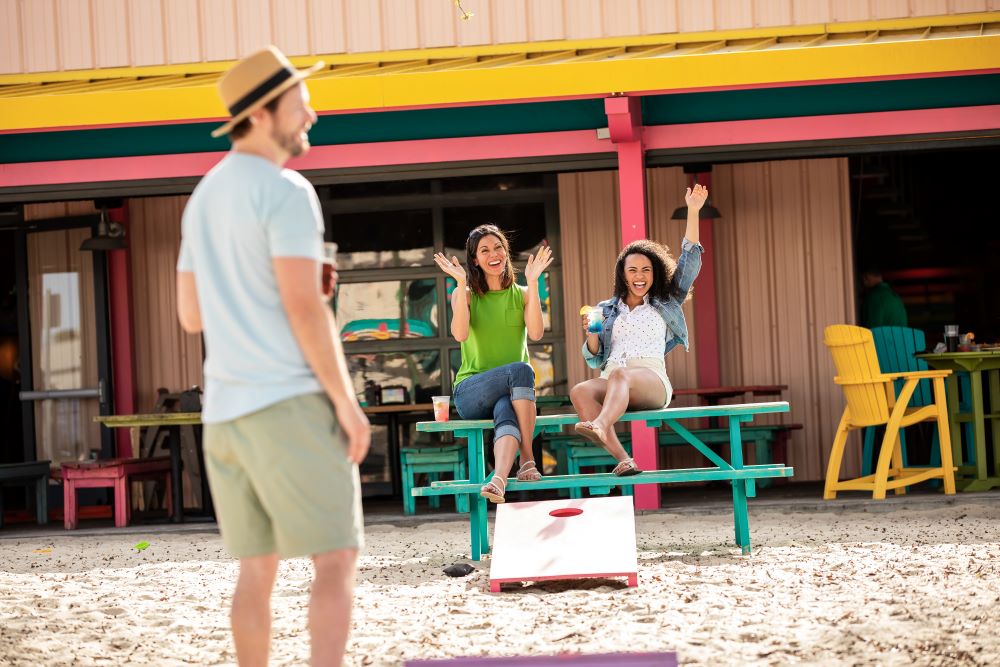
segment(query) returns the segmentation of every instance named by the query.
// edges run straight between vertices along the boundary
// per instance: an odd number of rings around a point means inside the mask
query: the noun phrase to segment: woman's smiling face
[[[654,278],[652,262],[644,254],[629,254],[625,260],[623,269],[624,273],[624,278],[630,294],[641,299],[647,294],[652,286]]]
[[[504,272],[507,260],[506,254],[501,240],[495,235],[489,234],[482,237],[478,243],[476,253],[476,260],[477,264],[487,275],[502,276]]]

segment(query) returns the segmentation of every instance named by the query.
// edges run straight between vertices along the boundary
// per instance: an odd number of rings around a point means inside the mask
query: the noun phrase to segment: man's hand
[[[348,456],[354,463],[359,464],[365,459],[369,450],[371,439],[371,429],[369,420],[356,401],[349,401],[349,405],[336,407],[335,411],[337,418],[347,437],[347,444]]]

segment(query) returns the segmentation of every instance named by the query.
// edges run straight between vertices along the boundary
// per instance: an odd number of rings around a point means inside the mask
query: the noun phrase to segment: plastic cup
[[[945,341],[947,352],[954,352],[958,351],[959,345],[959,325],[945,325]]]
[[[432,400],[434,416],[435,421],[442,422],[448,421],[449,419],[450,396],[433,396]]]
[[[603,314],[601,309],[595,307],[585,306],[580,309],[580,314],[588,316],[588,321],[587,332],[593,334],[600,333],[603,328]]]
[[[322,293],[328,296],[332,294],[333,288],[333,277],[335,270],[336,256],[338,249],[338,244],[332,243],[323,243],[323,253],[321,265],[321,285]]]

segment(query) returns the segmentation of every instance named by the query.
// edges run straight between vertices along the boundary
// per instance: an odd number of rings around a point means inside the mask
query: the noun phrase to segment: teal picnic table
[[[980,351],[920,354],[915,356],[925,361],[931,368],[938,370],[964,371],[968,373],[971,387],[970,412],[961,412],[959,404],[958,374],[954,372],[946,379],[949,422],[954,463],[958,468],[956,487],[963,491],[983,491],[1000,486],[1000,348]],[[974,462],[964,460],[961,436],[961,424],[972,423],[975,457]],[[986,453],[986,429],[988,421],[992,430],[993,468],[989,470]],[[989,386],[990,407],[987,413],[984,404],[983,387],[984,373]]]
[[[647,471],[631,477],[617,477],[609,473],[547,476],[536,482],[523,482],[509,478],[506,491],[517,491],[702,481],[721,480],[732,482],[735,540],[744,553],[750,552],[747,498],[755,496],[755,480],[779,477],[792,477],[793,469],[782,464],[743,465],[741,425],[752,421],[756,415],[789,412],[789,403],[777,402],[671,408],[627,413],[619,420],[625,422],[645,422],[649,428],[668,427],[713,463],[715,467]],[[432,482],[430,486],[413,488],[413,496],[430,496],[466,494],[470,497],[470,541],[471,559],[477,560],[490,551],[488,533],[486,500],[478,494],[485,479],[484,431],[493,429],[493,420],[455,420],[443,422],[417,422],[417,431],[432,433],[450,432],[467,442],[470,479]],[[680,420],[728,417],[730,461],[726,461],[683,425]],[[580,421],[576,414],[541,415],[537,419],[535,433],[556,433]]]

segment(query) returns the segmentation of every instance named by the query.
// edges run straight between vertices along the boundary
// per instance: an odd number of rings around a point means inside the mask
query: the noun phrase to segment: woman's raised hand
[[[452,256],[451,261],[442,253],[435,253],[434,258],[435,262],[443,271],[454,279],[461,285],[465,285],[467,281],[467,274],[456,256]]]
[[[688,207],[696,211],[701,209],[708,197],[708,189],[700,184],[695,184],[693,188],[687,188],[685,196],[685,200]]]
[[[553,262],[552,250],[547,244],[543,244],[539,249],[537,255],[529,255],[524,272],[526,280],[529,285],[533,284],[549,266]]]

